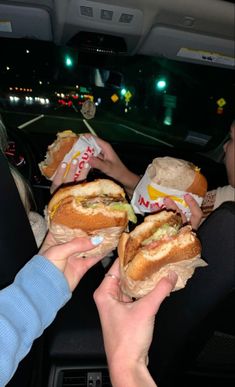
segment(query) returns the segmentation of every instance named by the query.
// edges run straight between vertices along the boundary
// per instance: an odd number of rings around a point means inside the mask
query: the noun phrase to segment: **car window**
[[[68,118],[66,125],[72,129],[79,124],[75,121],[85,119],[81,112],[84,101],[88,100],[94,103],[95,115],[86,119],[92,129],[105,138],[126,142],[138,141],[145,144],[162,143],[175,147],[206,151],[214,148],[223,141],[228,132],[230,123],[233,118],[234,91],[235,83],[232,69],[201,65],[142,55],[124,56],[85,54],[67,47],[57,47],[51,43],[26,40],[2,39],[2,48],[0,74],[1,86],[0,91],[1,107],[6,110],[16,111],[20,110],[27,114],[45,114]],[[56,131],[65,129],[61,120],[57,126]],[[76,120],[71,124],[69,117]]]

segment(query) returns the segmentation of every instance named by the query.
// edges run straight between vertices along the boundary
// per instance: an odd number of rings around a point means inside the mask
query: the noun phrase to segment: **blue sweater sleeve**
[[[6,288],[0,291],[0,387],[5,386],[12,376],[22,358],[24,358],[29,351],[34,340],[41,335],[43,331],[54,319],[58,310],[70,299],[71,293],[67,282],[63,274],[49,261],[42,256],[36,255],[20,270],[12,284]]]

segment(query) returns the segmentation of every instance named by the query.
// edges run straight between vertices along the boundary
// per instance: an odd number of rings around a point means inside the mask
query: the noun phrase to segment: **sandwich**
[[[77,236],[91,236],[97,234],[104,236],[103,243],[91,252],[95,254],[100,250],[104,256],[116,248],[121,234],[127,227],[129,221],[136,222],[136,217],[131,206],[126,199],[124,190],[119,185],[108,179],[98,179],[93,181],[80,183],[59,189],[54,195],[50,201],[46,210],[46,215],[48,222],[49,228],[58,242],[66,242]]]
[[[166,187],[172,189],[191,193],[196,195],[200,197],[204,197],[207,191],[207,181],[205,177],[201,172],[200,168],[199,168],[192,163],[188,161],[176,158],[165,156],[167,157],[159,157],[154,159],[147,169],[148,176],[152,182],[160,186]]]
[[[118,246],[118,252],[120,264],[121,282],[121,287],[124,293],[130,297],[139,298],[146,294],[154,288],[157,282],[171,270],[176,271],[178,278],[174,291],[185,287],[187,281],[193,274],[196,267],[207,265],[201,258],[201,245],[199,240],[189,225],[183,226],[180,215],[172,211],[163,210],[153,215],[145,216],[144,221],[129,233],[124,232],[120,238]]]
[[[39,168],[43,176],[50,180],[52,180],[55,173],[59,165],[62,161],[67,153],[71,150],[76,141],[78,140],[79,136],[70,130],[65,130],[57,133],[57,137],[55,141],[50,145],[48,147],[45,157],[43,161],[39,163]]]
[[[198,204],[200,207],[207,190],[207,181],[205,177],[201,172],[199,168],[192,163],[188,161],[167,156],[155,158],[147,168],[144,175],[139,182],[134,192],[131,202],[135,213],[144,215],[146,213],[153,213],[165,207],[164,199],[168,197],[175,201],[180,210],[184,213],[187,219],[190,219],[191,214],[190,209],[184,199],[185,193],[190,193]]]

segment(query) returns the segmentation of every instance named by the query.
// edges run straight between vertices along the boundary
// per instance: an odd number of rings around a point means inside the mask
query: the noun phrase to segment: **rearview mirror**
[[[121,88],[123,84],[123,75],[119,72],[107,69],[94,67],[86,66],[82,66],[84,70],[82,70],[79,65],[78,69],[78,73],[82,72],[84,77],[85,73],[86,73],[86,77],[84,78],[88,77],[90,85],[92,86],[106,88]]]

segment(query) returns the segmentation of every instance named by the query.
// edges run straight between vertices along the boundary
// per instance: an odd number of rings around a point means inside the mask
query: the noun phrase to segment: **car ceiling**
[[[234,1],[210,0],[113,0],[106,1],[92,0],[9,0],[5,1],[0,0],[0,37],[19,38],[26,38],[50,41],[60,45],[78,45],[82,40],[83,46],[95,50],[99,50],[99,44],[104,51],[115,46],[117,51],[125,55],[144,54],[217,66],[230,68],[234,66],[234,16],[235,8]],[[124,44],[120,45],[119,38]],[[103,45],[104,40],[107,44]]]

